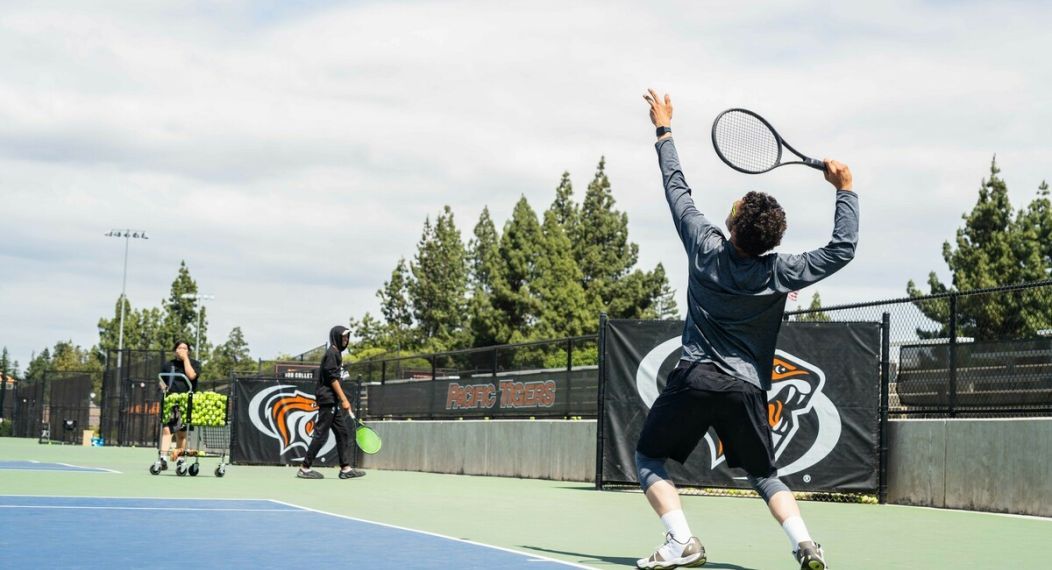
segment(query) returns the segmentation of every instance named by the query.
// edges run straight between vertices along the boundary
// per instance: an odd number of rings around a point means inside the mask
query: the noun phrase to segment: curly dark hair
[[[737,246],[752,256],[759,256],[779,245],[787,227],[785,212],[774,197],[762,192],[751,191],[743,197],[732,220],[730,229],[734,232]]]

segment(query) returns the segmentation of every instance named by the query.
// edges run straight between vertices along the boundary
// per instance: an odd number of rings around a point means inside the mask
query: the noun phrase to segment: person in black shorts
[[[297,477],[307,479],[323,479],[323,474],[311,468],[329,434],[330,429],[334,430],[340,466],[339,479],[347,479],[364,476],[364,472],[350,467],[350,452],[347,445],[350,439],[350,430],[343,413],[337,410],[337,402],[341,409],[350,411],[351,405],[340,383],[342,368],[342,352],[349,344],[349,328],[335,325],[329,332],[329,344],[316,373],[316,383],[315,397],[318,408],[318,415],[314,425],[311,441],[301,467],[297,473]]]
[[[786,227],[785,212],[771,195],[752,191],[733,203],[725,222],[729,237],[695,207],[690,187],[686,183],[671,134],[672,103],[667,93],[662,100],[652,89],[645,96],[658,139],[656,145],[667,201],[689,262],[688,312],[683,334],[681,358],[649,412],[636,448],[636,467],[641,488],[666,529],[666,542],[647,558],[636,561],[639,568],[668,568],[701,566],[706,562],[705,548],[690,530],[676,489],[664,465],[670,458],[683,464],[711,426],[717,432],[729,466],[743,470],[789,538],[796,563],[804,570],[823,570],[826,566],[823,549],[812,540],[791,491],[778,477],[767,416],[767,392],[770,388],[775,346],[789,292],[802,289],[838,271],[853,259],[858,237],[858,198],[852,190],[852,175],[846,164],[827,159],[824,178],[836,188],[834,227],[830,242],[824,247],[797,255],[768,253],[780,243]]]
[[[181,340],[173,345],[174,359],[162,364],[161,374],[183,374],[189,382],[188,384],[180,378],[166,377],[160,381],[160,389],[167,394],[182,393],[190,391],[196,392],[199,378],[202,368],[200,362],[190,357],[190,346],[188,342]],[[186,411],[175,408],[169,418],[164,418],[160,446],[160,469],[167,469],[167,462],[165,458],[169,449],[172,433],[176,434],[177,444],[170,457],[172,461],[181,460],[181,455],[185,452],[189,419]]]

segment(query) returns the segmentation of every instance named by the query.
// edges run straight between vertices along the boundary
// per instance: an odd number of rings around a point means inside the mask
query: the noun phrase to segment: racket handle
[[[820,160],[804,157],[803,162],[807,165],[811,167],[824,172],[826,170],[826,166],[824,162]]]

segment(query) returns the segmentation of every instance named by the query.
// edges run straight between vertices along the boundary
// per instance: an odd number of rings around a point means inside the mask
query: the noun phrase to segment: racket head
[[[382,446],[382,441],[378,434],[370,427],[364,425],[360,425],[355,431],[355,437],[357,445],[364,453],[372,455],[378,453]]]
[[[781,164],[783,141],[773,127],[764,119],[754,112],[740,108],[733,108],[724,111],[717,116],[712,127],[712,141],[717,156],[725,163],[733,169],[743,173],[756,174],[767,172]]]

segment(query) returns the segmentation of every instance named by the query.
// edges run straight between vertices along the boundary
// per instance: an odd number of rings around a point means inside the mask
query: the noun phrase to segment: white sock
[[[804,522],[800,516],[791,516],[781,524],[791,544],[791,547],[794,552],[798,550],[800,542],[813,541]]]
[[[682,510],[673,510],[660,517],[667,531],[675,541],[679,550],[676,555],[680,554],[683,548],[692,536],[686,517]]]

